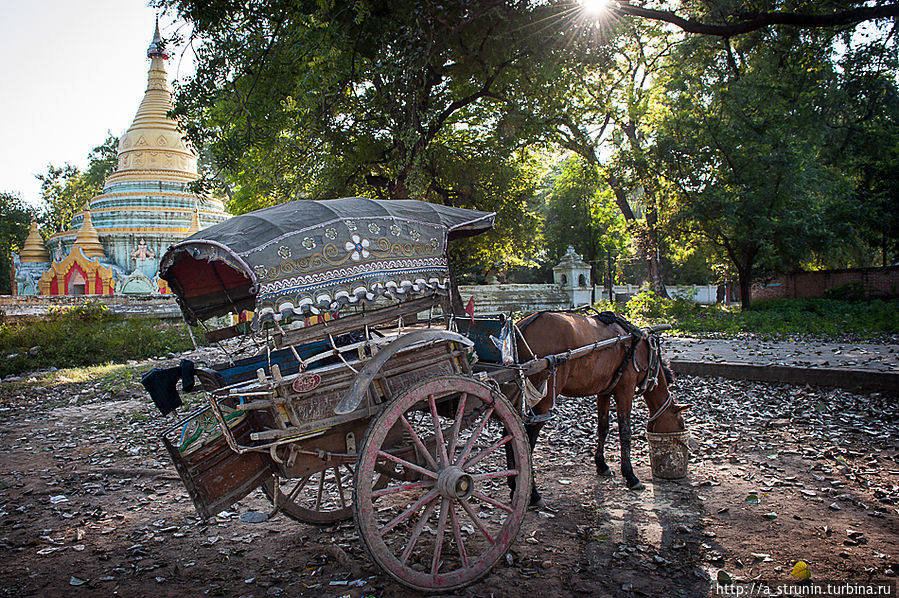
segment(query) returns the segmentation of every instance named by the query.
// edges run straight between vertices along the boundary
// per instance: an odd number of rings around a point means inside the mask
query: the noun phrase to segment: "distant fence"
[[[678,297],[705,305],[716,304],[718,286],[713,285],[665,285],[670,298]],[[646,290],[646,285],[613,285],[613,300],[619,302],[625,302],[640,292]],[[608,300],[607,288],[595,286],[596,301]]]
[[[476,313],[480,314],[563,309],[590,303],[590,287],[564,289],[554,284],[502,284],[498,285],[463,285],[459,288],[464,304],[473,296]],[[677,296],[702,304],[715,304],[717,294],[717,287],[713,285],[697,285],[693,286],[666,286],[667,291],[672,298]],[[625,302],[647,287],[637,285],[613,285],[613,301]],[[598,285],[594,287],[595,301],[608,301],[608,290]]]
[[[181,312],[172,296],[134,296],[94,295],[68,296],[0,295],[0,310],[10,320],[24,320],[44,317],[53,308],[65,308],[78,306],[89,300],[107,305],[112,312],[131,317],[154,317],[166,320],[180,320],[182,316]]]
[[[590,287],[583,287],[567,291],[555,284],[500,284],[496,285],[461,285],[459,289],[464,303],[474,296],[476,314],[486,314],[565,309],[590,303]],[[2,295],[0,299],[0,311],[10,320],[41,318],[52,309],[78,306],[89,300],[106,304],[111,311],[128,316],[140,316],[155,317],[166,320],[179,320],[183,317],[172,296],[142,296],[138,295],[120,296],[102,295],[80,296],[40,296],[24,295],[16,296]],[[717,286],[667,286],[670,297],[680,296],[702,304],[715,304]],[[613,290],[614,300],[620,302],[626,301],[646,288],[636,285],[614,285]],[[606,289],[595,285],[595,301],[608,300]]]
[[[827,291],[843,290],[848,296],[856,293],[866,298],[891,297],[899,296],[899,265],[882,268],[867,268],[832,270],[793,273],[780,276],[771,281],[752,285],[752,300],[782,298],[823,298]]]

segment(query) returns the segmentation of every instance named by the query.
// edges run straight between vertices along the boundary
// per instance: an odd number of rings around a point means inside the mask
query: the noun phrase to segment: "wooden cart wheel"
[[[524,427],[510,403],[500,394],[474,379],[456,375],[433,378],[407,390],[388,403],[383,411],[373,419],[359,451],[354,488],[353,512],[360,537],[372,560],[402,584],[423,591],[446,591],[463,587],[486,575],[514,542],[527,509],[532,477],[529,449]],[[385,487],[379,489],[375,473],[388,470],[395,472]],[[509,480],[515,480],[515,489],[510,498]]]
[[[352,498],[352,487],[354,476],[354,463],[337,462],[326,469],[298,479],[271,477],[264,481],[261,486],[264,493],[280,512],[296,520],[309,524],[325,525],[348,519],[352,516],[351,502]]]

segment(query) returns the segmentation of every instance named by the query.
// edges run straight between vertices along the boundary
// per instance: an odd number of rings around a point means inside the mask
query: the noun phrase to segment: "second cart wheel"
[[[500,394],[474,379],[450,374],[419,383],[388,403],[380,415],[373,419],[359,452],[354,489],[353,511],[360,537],[370,556],[384,571],[405,585],[423,591],[445,591],[460,588],[486,575],[514,542],[527,509],[532,480],[529,445],[523,425],[510,403]],[[379,489],[375,473],[393,472],[386,486]]]
[[[325,525],[348,519],[352,516],[351,502],[354,473],[354,463],[336,463],[326,469],[297,479],[271,477],[262,483],[261,488],[277,510],[294,519],[306,523]]]

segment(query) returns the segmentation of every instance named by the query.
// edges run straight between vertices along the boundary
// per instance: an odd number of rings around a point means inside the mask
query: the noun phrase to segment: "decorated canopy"
[[[492,227],[495,214],[409,200],[375,200],[360,197],[318,201],[296,201],[267,208],[236,217],[203,230],[168,249],[160,264],[160,276],[169,282],[188,321],[192,322],[227,313],[253,309],[255,329],[264,322],[340,309],[343,305],[370,302],[381,296],[402,299],[412,296],[445,292],[449,272],[446,252],[448,240],[479,234]]]

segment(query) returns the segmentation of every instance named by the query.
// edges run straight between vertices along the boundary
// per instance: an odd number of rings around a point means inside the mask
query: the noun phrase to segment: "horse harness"
[[[619,315],[609,311],[599,312],[593,309],[597,314],[593,316],[606,325],[617,324],[630,334],[633,340],[610,382],[597,396],[609,396],[619,382],[630,362],[638,374],[640,370],[636,362],[636,349],[641,341],[647,341],[649,360],[644,378],[636,388],[635,396],[640,396],[653,389],[657,384],[662,362],[660,338],[648,329],[638,327]],[[564,355],[546,357],[549,361],[549,375],[553,380],[552,397],[554,406],[557,394],[556,381],[556,371],[558,366],[568,361],[571,351]],[[530,353],[535,357],[537,356],[528,345],[521,330],[541,313],[539,312],[521,323],[521,327],[514,325],[516,332]],[[647,419],[647,424],[653,423],[673,403],[670,393],[663,405]],[[532,393],[538,392],[543,396],[546,390],[544,382],[543,389],[531,389]],[[545,414],[547,420],[553,416]],[[526,385],[530,385],[530,381],[525,380]],[[541,418],[540,414],[531,417]]]

